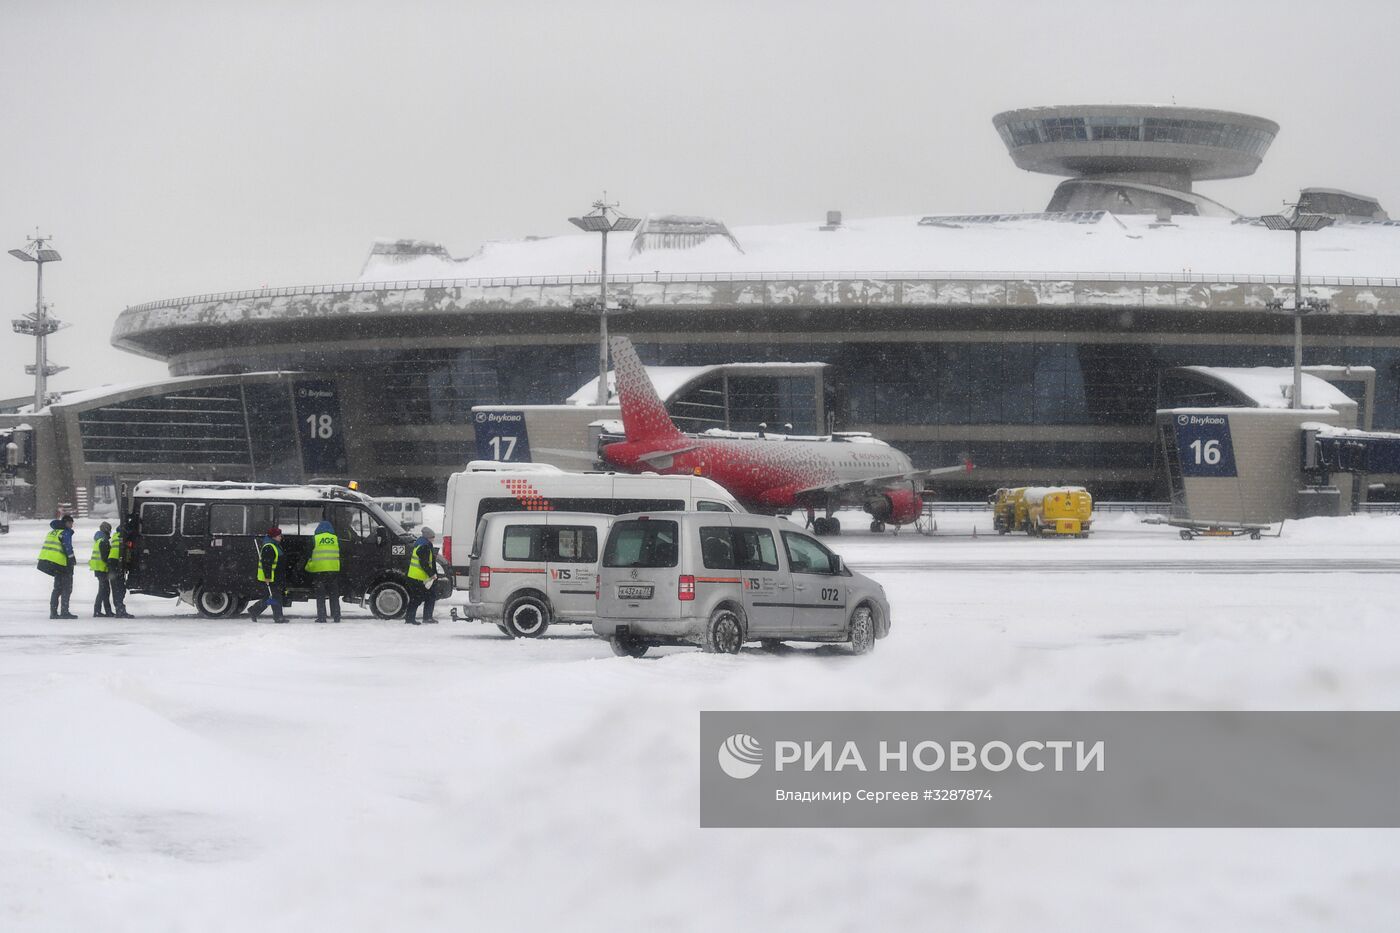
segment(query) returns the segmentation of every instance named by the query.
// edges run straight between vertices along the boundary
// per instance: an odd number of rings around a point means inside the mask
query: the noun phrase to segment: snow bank
[[[1223,929],[1242,931],[1386,929],[1398,908],[1400,840],[1393,831],[701,831],[698,826],[699,709],[1386,709],[1400,703],[1400,643],[1390,607],[1400,598],[1400,573],[1279,573],[1270,561],[1356,561],[1400,552],[1400,517],[1317,519],[1287,524],[1283,539],[1186,542],[1124,514],[1102,515],[1092,539],[1066,541],[966,534],[986,513],[943,515],[945,536],[851,534],[832,543],[886,586],[895,610],[893,634],[864,659],[817,649],[718,657],[676,648],[639,661],[613,658],[604,643],[566,625],[539,641],[507,641],[491,627],[461,623],[419,627],[377,621],[352,606],[342,626],[314,625],[307,605],[292,607],[293,625],[201,621],[173,602],[134,597],[135,620],[47,621],[44,578],[32,568],[45,523],[21,521],[0,547],[0,927],[30,930],[225,931],[840,929]],[[1102,563],[1098,571],[1047,572],[1055,554]],[[1255,571],[1210,572],[1211,560],[1258,561]],[[91,579],[80,572],[75,607],[93,594]],[[440,521],[440,506],[425,505],[425,522]]]

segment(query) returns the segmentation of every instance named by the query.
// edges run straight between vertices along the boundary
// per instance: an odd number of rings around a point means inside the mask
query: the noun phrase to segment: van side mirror
[[[834,554],[832,556],[832,570],[834,574],[841,575],[845,573],[845,569],[843,561],[840,555]]]
[[[386,529],[382,526],[376,526],[375,531],[375,536],[376,546],[383,546],[386,542]]]

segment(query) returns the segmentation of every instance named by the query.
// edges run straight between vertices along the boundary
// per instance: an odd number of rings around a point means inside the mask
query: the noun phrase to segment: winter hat
[[[74,517],[70,514],[65,514],[60,517],[60,522],[65,523],[71,523],[74,521]]]
[[[433,529],[424,525],[421,530],[422,536],[430,540],[435,538],[435,533]]]
[[[101,532],[106,533],[110,533],[112,527],[110,522],[104,521],[99,526]]]
[[[273,538],[280,537],[282,534],[280,527],[274,526],[268,529],[267,534],[268,537]]]

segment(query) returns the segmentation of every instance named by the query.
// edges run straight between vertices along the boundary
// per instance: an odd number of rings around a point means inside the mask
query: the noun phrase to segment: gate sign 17
[[[1175,418],[1175,432],[1182,475],[1188,477],[1236,477],[1237,473],[1228,417],[1222,414],[1178,414]]]
[[[520,411],[477,411],[473,417],[477,455],[477,459],[497,461],[530,462],[531,458],[524,413]]]

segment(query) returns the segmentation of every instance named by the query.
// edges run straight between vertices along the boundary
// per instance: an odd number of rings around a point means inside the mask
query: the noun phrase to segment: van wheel
[[[231,593],[215,590],[207,590],[202,587],[195,592],[193,599],[197,612],[203,617],[219,619],[232,617],[238,610],[238,600]]]
[[[541,636],[547,629],[551,620],[551,614],[548,602],[538,596],[525,595],[516,598],[507,606],[503,615],[503,623],[511,637],[524,638],[535,638]]]
[[[708,653],[738,654],[744,641],[742,620],[735,611],[725,608],[720,608],[711,616],[705,628],[702,649]]]
[[[630,636],[615,636],[608,639],[611,649],[616,656],[620,657],[639,658],[645,655],[649,649],[648,645]]]
[[[408,602],[407,590],[402,584],[392,581],[383,581],[372,588],[368,595],[369,608],[376,618],[387,620],[402,617]]]
[[[873,650],[876,639],[874,614],[868,605],[860,605],[853,614],[850,621],[849,634],[852,653],[857,655],[866,654]]]

